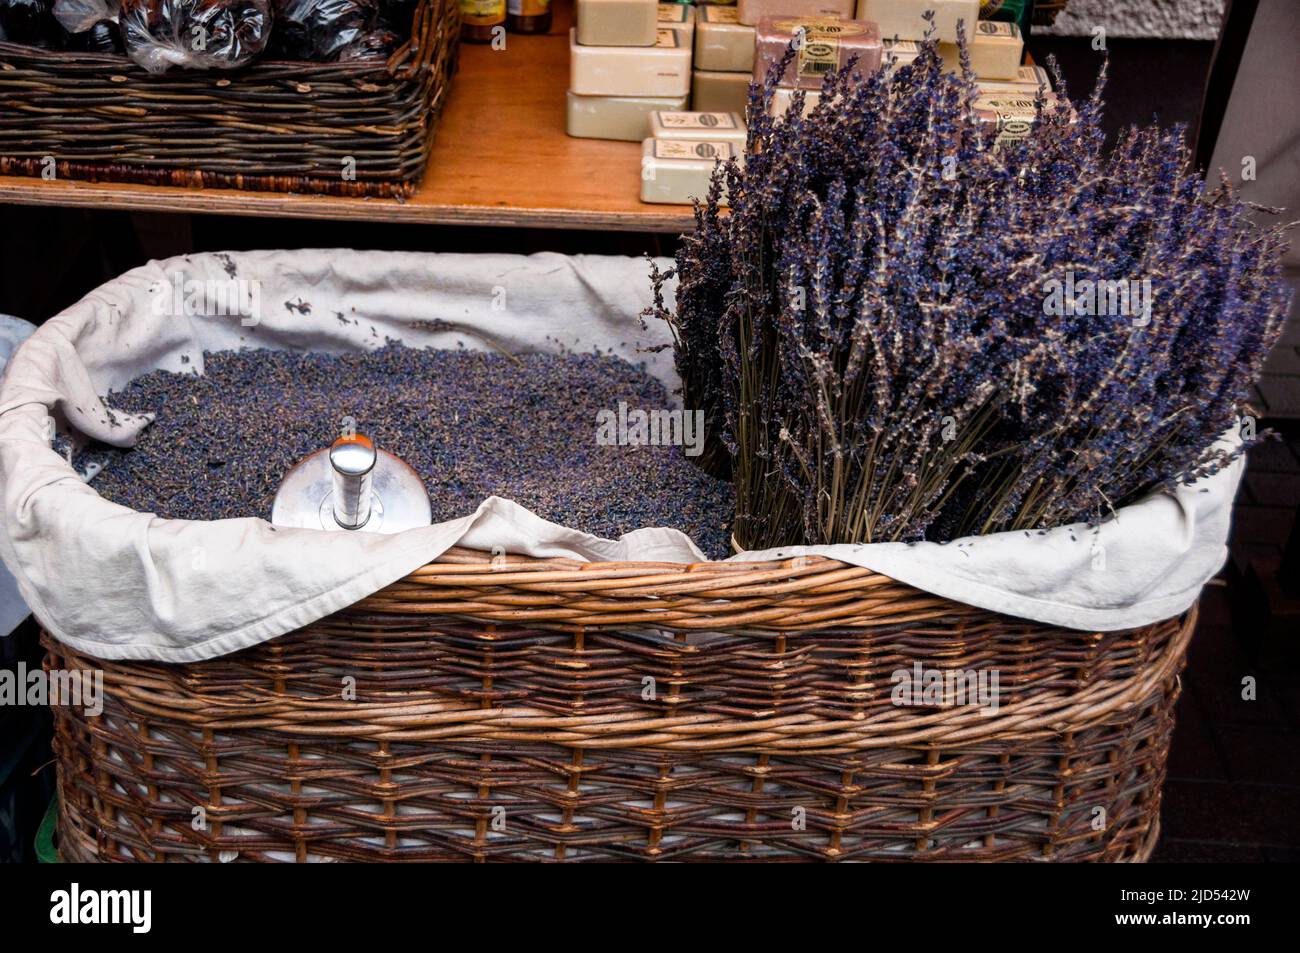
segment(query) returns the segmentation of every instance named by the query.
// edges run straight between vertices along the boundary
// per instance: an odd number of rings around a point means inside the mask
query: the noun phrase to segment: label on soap
[[[804,19],[794,19],[778,20],[773,23],[774,31],[794,35],[801,31],[806,37],[843,37],[863,35],[867,32],[864,26],[850,22],[833,19],[823,19],[808,18]]]
[[[977,22],[976,33],[983,36],[1008,37],[1014,37],[1018,34],[1018,30],[1014,23],[1007,22],[982,20]]]
[[[665,128],[682,129],[698,129],[702,128],[717,129],[737,129],[738,125],[730,114],[725,112],[668,112],[660,114],[659,121]]]
[[[678,48],[680,45],[678,37],[678,31],[671,29],[659,29],[657,32],[657,39],[655,47],[660,48]]]
[[[724,7],[709,5],[701,8],[701,14],[705,22],[727,24],[739,24],[739,16],[738,9],[733,6]]]
[[[723,160],[734,157],[732,144],[726,142],[679,139],[659,139],[654,142],[654,157],[668,159],[716,159]]]
[[[675,3],[658,3],[658,21],[662,23],[685,23],[687,18],[687,7],[683,5]]]

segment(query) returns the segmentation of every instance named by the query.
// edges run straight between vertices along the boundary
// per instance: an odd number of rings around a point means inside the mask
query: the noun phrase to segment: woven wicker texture
[[[63,853],[71,859],[144,860],[1141,860],[1153,847],[1174,701],[1194,615],[1123,633],[1082,633],[1015,620],[937,599],[878,575],[830,560],[690,566],[486,559],[455,551],[353,608],[266,644],[212,661],[182,665],[96,661],[46,639],[54,668],[102,668],[106,699],[102,718],[56,708]],[[998,708],[894,705],[892,672],[918,664],[934,670],[998,672]]]
[[[237,72],[174,70],[152,76],[123,56],[53,51],[0,41],[0,175],[54,175],[62,179],[383,197],[410,195],[423,172],[454,67],[459,18],[456,0],[421,0],[416,10],[412,35],[388,60],[362,63],[297,63],[261,61]]]

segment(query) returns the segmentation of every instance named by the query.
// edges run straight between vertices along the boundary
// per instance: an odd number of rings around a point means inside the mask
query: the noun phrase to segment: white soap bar
[[[677,30],[661,29],[654,47],[616,47],[582,46],[577,43],[575,30],[570,32],[570,91],[581,95],[674,97],[688,94],[690,89],[691,71],[691,48],[683,44]]]
[[[1048,91],[1052,91],[1051,75],[1043,67],[1034,65],[1026,65],[1018,68],[1014,78],[1005,80],[979,80],[978,85],[981,91],[1021,91],[1026,88],[1033,93],[1042,85]]]
[[[1018,25],[1008,22],[978,21],[975,33],[968,46],[972,70],[979,79],[1014,79],[1023,55],[1023,41]],[[955,43],[939,43],[939,50],[947,69],[957,71],[961,68],[959,46]]]
[[[736,7],[708,5],[700,8],[695,32],[694,67],[701,70],[748,73],[752,70],[755,44],[755,28],[740,23]]]
[[[693,70],[692,93],[692,107],[699,111],[734,112],[745,115],[747,109],[751,76],[747,73]]]
[[[923,40],[928,23],[922,16],[928,9],[935,12],[936,41],[955,43],[958,37],[957,23],[962,20],[967,40],[972,37],[978,20],[979,0],[857,0],[856,19],[872,21],[878,25],[882,38]]]
[[[778,87],[773,90],[773,95],[769,108],[770,114],[775,117],[785,116],[790,110],[794,96],[798,89],[786,87]],[[805,95],[804,106],[801,114],[805,117],[810,114],[815,107],[820,101],[822,95],[819,91],[803,89]]]
[[[659,29],[672,29],[678,31],[682,38],[684,45],[688,48],[693,48],[696,23],[696,12],[693,6],[677,3],[658,3],[657,21]]]
[[[646,137],[650,115],[661,111],[666,115],[686,109],[689,97],[584,96],[571,92],[566,92],[566,132],[572,137],[641,142]]]
[[[688,204],[694,199],[706,199],[717,161],[740,157],[732,144],[722,141],[684,139],[646,139],[643,143],[641,178],[641,201],[650,203]]]
[[[649,118],[650,139],[685,139],[731,142],[742,154],[745,148],[747,133],[745,124],[738,113],[732,112],[678,111],[652,112]]]
[[[753,26],[764,16],[788,16],[797,17],[830,16],[845,19],[852,18],[855,0],[738,0],[737,10],[740,23]]]
[[[591,46],[628,46],[649,47],[655,45],[658,15],[658,3],[654,0],[577,0],[576,33],[578,43]]]

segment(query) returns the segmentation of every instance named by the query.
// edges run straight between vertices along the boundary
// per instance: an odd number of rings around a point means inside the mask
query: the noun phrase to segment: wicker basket
[[[385,197],[411,195],[427,164],[433,134],[454,70],[459,21],[457,0],[419,0],[410,37],[386,62],[298,63],[261,60],[238,72],[174,70],[153,76],[123,56],[53,51],[0,41],[0,173],[97,181]]]
[[[102,718],[57,708],[61,852],[69,860],[890,860],[1145,860],[1153,847],[1179,673],[1196,614],[1125,632],[1089,634],[1008,618],[922,593],[871,571],[824,559],[732,564],[575,563],[452,552],[363,602],[297,632],[224,658],[184,665],[96,661],[45,637],[52,667],[104,669],[106,698]],[[919,663],[931,669],[999,671],[1000,707],[902,707],[891,702],[892,672]]]

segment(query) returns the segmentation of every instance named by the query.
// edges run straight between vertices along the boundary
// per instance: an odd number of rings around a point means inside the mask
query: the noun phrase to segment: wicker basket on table
[[[54,176],[60,179],[400,198],[412,194],[427,164],[434,131],[454,72],[459,19],[457,0],[418,0],[410,37],[385,61],[322,63],[261,60],[237,71],[177,69],[153,76],[124,56],[48,50],[0,41],[0,175]]]
[[[1178,679],[1195,614],[1120,633],[1079,632],[1006,617],[919,592],[869,570],[825,559],[690,565],[497,558],[457,549],[353,607],[288,635],[226,657],[192,664],[97,661],[46,638],[52,667],[104,669],[105,705],[99,718],[68,707],[55,709],[62,856],[78,861],[540,860],[949,860],[1140,861],[1153,849]],[[999,709],[899,707],[891,702],[891,672],[917,664],[944,670],[996,669],[1000,674]]]

